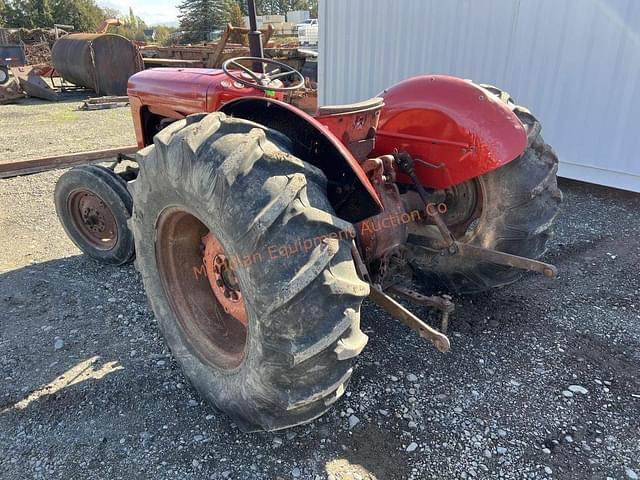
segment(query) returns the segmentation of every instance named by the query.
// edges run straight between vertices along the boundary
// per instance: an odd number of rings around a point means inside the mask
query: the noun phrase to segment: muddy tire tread
[[[244,254],[263,250],[269,245],[287,245],[294,239],[327,236],[351,225],[336,217],[326,197],[326,179],[320,170],[291,155],[289,140],[281,134],[252,122],[215,113],[191,116],[170,126],[155,137],[154,145],[140,152],[140,175],[130,186],[136,204],[130,224],[135,233],[139,253],[136,264],[142,275],[147,294],[168,344],[195,388],[221,410],[229,414],[243,430],[277,430],[310,421],[322,414],[344,392],[352,371],[352,360],[368,342],[359,325],[360,306],[369,288],[358,278],[350,253],[350,241],[329,238],[309,251],[288,259],[250,266],[240,280],[245,298],[252,298],[247,356],[236,372],[224,373],[206,365],[192,352],[176,327],[158,277],[153,248],[154,222],[161,204],[176,202],[197,206],[200,217],[215,227],[225,248]]]

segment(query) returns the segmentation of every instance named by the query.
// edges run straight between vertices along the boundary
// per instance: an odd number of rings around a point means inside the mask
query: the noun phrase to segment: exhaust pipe
[[[253,57],[260,58],[264,58],[264,54],[262,40],[262,34],[257,27],[255,0],[248,0],[248,11],[250,26],[250,31],[248,35],[250,54]],[[262,62],[253,62],[253,71],[260,73],[264,73],[264,70]]]

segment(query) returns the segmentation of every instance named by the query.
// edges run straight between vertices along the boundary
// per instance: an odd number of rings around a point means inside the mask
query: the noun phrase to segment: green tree
[[[122,26],[121,25],[112,29],[111,33],[117,34],[125,37],[131,40],[143,41],[148,40],[144,32],[149,28],[147,25],[141,18],[135,15],[131,7],[129,9],[129,14],[122,19],[122,15],[116,15],[114,18],[120,18]]]
[[[155,31],[155,42],[163,46],[167,46],[172,44],[172,34],[176,32],[178,29],[174,27],[170,27],[162,25],[152,27]]]
[[[40,27],[49,28],[55,23],[73,25],[76,31],[95,31],[105,17],[101,8],[97,6],[94,0],[2,0],[0,17],[6,26],[17,28],[35,28]]]
[[[33,28],[33,23],[31,17],[32,11],[31,6],[27,0],[9,0],[6,2],[5,13],[7,26],[17,28]]]
[[[288,11],[299,10],[310,10],[312,18],[317,18],[318,0],[255,0],[257,15],[272,15],[276,14],[285,16]],[[244,14],[246,15],[248,10],[247,5],[247,0],[241,0],[240,5]]]
[[[51,27],[54,22],[52,9],[49,0],[30,0],[31,20],[34,27]]]
[[[118,19],[122,20],[123,16],[121,12],[116,9],[108,7],[102,7],[103,14],[105,19]]]
[[[104,13],[101,8],[97,6],[94,0],[51,0],[52,3],[53,15],[55,23],[71,25],[74,27],[74,31],[79,32],[95,32],[105,18]]]
[[[24,0],[7,0],[4,6],[3,13],[4,21],[7,27],[22,28],[31,28],[31,22],[29,18],[29,12],[28,3]]]
[[[308,0],[308,8],[310,12],[311,17],[317,19],[318,17],[318,0]]]
[[[135,15],[131,6],[129,8],[129,12],[128,21],[126,22],[131,28],[136,29],[137,27],[137,19]]]
[[[228,4],[226,0],[184,0],[178,7],[180,12],[179,17],[181,30],[187,32],[186,39],[193,42],[207,40],[208,34],[223,27],[228,16]]]
[[[279,14],[284,15],[289,11],[302,10],[309,10],[309,4],[307,0],[280,0],[276,3],[279,10]]]
[[[52,9],[49,0],[10,0],[3,5],[2,12],[2,16],[7,26],[27,28],[42,27],[50,27],[53,23]]]

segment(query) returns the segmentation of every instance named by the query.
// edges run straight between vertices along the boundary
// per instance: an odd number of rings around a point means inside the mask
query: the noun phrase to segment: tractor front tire
[[[322,414],[343,394],[352,372],[351,360],[363,350],[368,338],[360,330],[360,305],[369,292],[367,284],[359,280],[351,254],[351,240],[341,233],[353,227],[335,216],[326,194],[326,178],[320,170],[291,155],[291,142],[286,136],[252,122],[215,113],[192,115],[165,128],[154,137],[154,144],[139,152],[140,176],[129,185],[134,199],[134,210],[130,225],[135,234],[138,266],[147,295],[168,345],[188,379],[203,397],[234,419],[242,431],[277,430],[313,420]],[[207,259],[211,236],[215,237],[216,258],[202,271],[203,255]],[[234,299],[243,301],[242,315],[230,314],[239,304],[228,303]],[[228,288],[229,298],[215,296],[217,287]],[[216,277],[219,266],[230,265],[225,275]]]
[[[115,265],[121,265],[131,262],[135,255],[133,236],[127,224],[132,212],[132,200],[127,188],[127,182],[110,169],[97,165],[83,165],[69,170],[60,177],[55,186],[54,199],[57,215],[68,236],[84,254],[101,263]]]
[[[481,85],[511,107],[525,127],[528,137],[528,144],[524,152],[515,160],[495,170],[469,181],[477,186],[481,212],[473,224],[473,229],[461,237],[459,241],[533,259],[539,258],[545,253],[547,243],[553,235],[553,225],[560,208],[562,193],[557,185],[558,158],[552,148],[543,141],[540,123],[527,109],[516,105],[508,93],[489,85]],[[430,291],[442,290],[458,293],[476,293],[510,284],[521,278],[523,271],[516,269],[465,258],[459,255],[439,255],[436,251],[425,247],[424,239],[410,234],[409,245],[413,255],[414,271],[418,280]],[[471,188],[461,189],[467,193]]]

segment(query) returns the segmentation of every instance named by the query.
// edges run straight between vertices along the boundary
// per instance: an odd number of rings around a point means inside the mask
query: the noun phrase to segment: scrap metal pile
[[[56,30],[52,29],[44,29],[40,28],[30,29],[20,28],[18,29],[13,29],[8,31],[7,35],[9,43],[16,44],[29,44],[46,43],[51,47],[56,40]],[[67,33],[67,31],[57,28],[58,37]]]
[[[99,96],[123,96],[127,94],[127,80],[135,73],[146,68],[162,66],[196,68],[219,68],[227,58],[249,55],[249,48],[243,44],[230,42],[249,33],[249,29],[228,25],[218,42],[198,45],[180,45],[165,47],[154,45],[140,46],[121,36],[107,33],[109,26],[121,24],[116,20],[107,20],[97,33],[71,33],[58,29],[0,29],[0,95],[0,103],[7,103],[28,96],[54,101],[58,99],[58,90],[81,88],[92,90]],[[291,45],[278,45],[272,41],[273,27],[269,24],[262,30],[264,57],[277,60],[304,72],[310,86],[315,85],[316,77],[315,69],[304,68],[307,64],[315,65],[315,54]],[[316,102],[315,88],[308,88],[304,98],[296,98],[294,103],[309,111],[315,110]]]
[[[25,44],[24,48],[27,61],[28,65],[47,64],[51,62],[51,48],[47,42],[39,42],[32,44]]]
[[[62,30],[32,29],[0,29],[0,104],[13,102],[25,96],[25,95],[55,101],[59,95],[41,78],[53,74],[51,64],[51,47],[58,36],[67,34]]]

